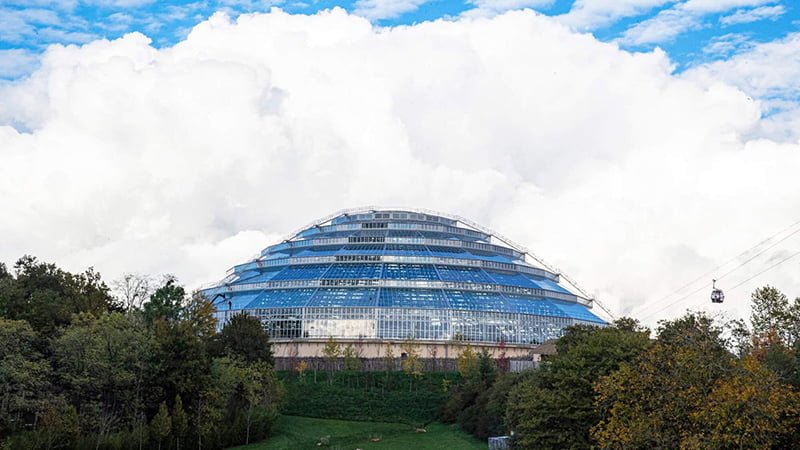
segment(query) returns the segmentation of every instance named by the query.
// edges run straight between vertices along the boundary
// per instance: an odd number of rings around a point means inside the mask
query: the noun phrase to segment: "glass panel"
[[[380,278],[381,272],[381,264],[333,264],[329,271],[325,273],[325,278],[330,279],[375,279]]]
[[[382,288],[378,302],[378,306],[390,308],[415,308],[438,309],[445,309],[449,308],[447,300],[442,291],[429,289],[406,289]]]
[[[473,283],[494,284],[493,280],[481,269],[464,267],[450,266],[436,266],[438,272],[442,280],[447,281],[451,281]]]
[[[429,265],[413,264],[402,264],[386,263],[384,269],[383,278],[388,279],[413,280],[439,280],[439,279],[433,266]]]
[[[286,267],[273,277],[272,280],[282,280],[305,279],[311,279],[320,278],[328,269],[329,265],[325,264],[326,265],[303,265]]]
[[[372,288],[362,289],[321,289],[317,290],[313,297],[307,304],[308,307],[339,307],[376,306],[377,302],[377,289]]]

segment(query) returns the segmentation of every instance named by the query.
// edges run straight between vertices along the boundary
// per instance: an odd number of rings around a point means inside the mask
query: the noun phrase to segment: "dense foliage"
[[[314,382],[313,373],[300,376],[295,372],[280,372],[286,391],[286,400],[283,412],[288,415],[324,418],[406,423],[416,426],[422,426],[437,419],[440,409],[451,394],[446,386],[456,385],[459,381],[459,374],[447,373],[424,373],[417,377],[401,372],[360,372],[338,371],[329,382],[326,377],[318,376],[318,382]]]
[[[116,298],[93,269],[75,275],[27,256],[16,263],[12,273],[0,264],[0,442],[4,448],[21,449],[91,448],[98,449],[139,449],[222,448],[267,437],[279,411],[282,389],[272,370],[269,340],[257,319],[235,318],[238,325],[217,336],[212,305],[200,295],[188,296],[174,277],[167,277],[150,293],[140,288],[149,284],[127,275],[123,284],[137,288],[124,290],[133,298]]]
[[[504,374],[491,369],[501,365],[496,361],[467,349],[458,358],[464,380],[442,410],[442,419],[459,423],[464,430],[482,438],[488,435],[512,434],[515,448],[572,449],[606,448],[613,449],[727,449],[731,448],[770,449],[798,448],[800,435],[800,298],[790,303],[787,297],[772,287],[765,287],[753,293],[753,311],[749,326],[743,321],[722,324],[702,314],[690,313],[676,320],[661,322],[654,338],[633,319],[624,318],[605,328],[571,326],[557,343],[558,354],[544,361],[539,369],[519,374]]]
[[[604,417],[592,430],[593,438],[604,448],[646,449],[655,448],[712,449],[743,448],[754,449],[795,448],[800,440],[800,400],[794,375],[798,349],[794,338],[800,319],[785,297],[772,287],[758,289],[753,295],[752,332],[744,333],[743,323],[736,324],[736,334],[745,345],[732,345],[722,327],[704,315],[690,314],[677,320],[662,323],[653,344],[638,358],[598,381],[596,385],[598,411],[604,412]]]
[[[238,314],[217,334],[212,304],[197,293],[189,295],[173,276],[159,282],[128,274],[115,284],[114,295],[93,269],[75,275],[30,257],[22,257],[11,270],[0,266],[0,449],[211,449],[258,441],[269,435],[280,411],[297,416],[405,423],[421,428],[437,419],[454,423],[478,438],[510,434],[515,448],[572,449],[606,448],[611,449],[772,449],[797,448],[800,439],[800,304],[769,285],[753,292],[751,320],[725,323],[695,312],[660,324],[653,334],[628,317],[603,328],[581,325],[570,327],[556,343],[557,354],[547,358],[537,369],[508,374],[509,362],[502,353],[497,357],[463,343],[457,359],[458,373],[425,373],[417,343],[411,337],[402,343],[404,358],[397,359],[389,346],[383,358],[384,372],[366,372],[358,348],[328,339],[321,358],[297,359],[294,371],[275,374],[270,341],[259,319]]]

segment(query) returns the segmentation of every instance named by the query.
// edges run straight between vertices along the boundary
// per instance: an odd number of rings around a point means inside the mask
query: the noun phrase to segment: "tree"
[[[348,343],[345,347],[342,354],[344,359],[344,370],[349,371],[357,371],[361,369],[361,362],[358,357],[355,349],[352,344]]]
[[[648,330],[632,331],[628,321],[621,321],[605,328],[583,325],[570,326],[556,344],[558,353],[514,387],[508,395],[507,423],[515,433],[515,444],[525,448],[587,448],[592,444],[589,430],[603,418],[604,404],[598,409],[595,404],[597,396],[593,388],[596,381],[637,358],[650,344]]]
[[[116,312],[96,317],[87,313],[77,315],[73,323],[52,343],[53,359],[58,370],[56,375],[70,403],[81,411],[82,427],[97,433],[99,440],[127,418],[133,418],[143,406],[143,391],[154,347],[152,335],[144,329],[138,328],[126,315]]]
[[[151,427],[153,434],[157,440],[159,450],[164,440],[168,438],[171,433],[172,423],[166,403],[162,402],[159,407],[158,413],[153,418],[151,422]]]
[[[271,345],[268,333],[264,329],[260,320],[252,316],[242,313],[238,313],[233,316],[218,335],[218,346],[222,347],[222,352],[240,357],[249,362],[263,361],[273,365],[273,357]]]
[[[704,432],[686,439],[697,448],[741,448],[756,449],[787,448],[792,446],[790,437],[792,432],[800,423],[798,416],[800,412],[800,395],[789,386],[783,383],[769,370],[761,365],[755,358],[746,357],[737,362],[734,372],[718,381],[706,399],[704,406],[692,414],[691,419],[698,423],[707,425]]]
[[[136,310],[140,310],[145,301],[153,294],[153,279],[149,276],[129,273],[125,273],[119,279],[112,281],[113,292],[126,312],[130,312]]]
[[[189,324],[181,321],[173,323],[158,319],[153,325],[153,333],[155,338],[154,353],[153,359],[157,362],[154,366],[149,382],[153,391],[157,393],[160,399],[169,399],[179,394],[185,404],[195,408],[203,391],[210,381],[210,371],[211,361],[205,341],[195,334],[193,327]]]
[[[4,275],[0,284],[0,309],[7,318],[28,321],[34,330],[45,338],[54,336],[58,328],[67,325],[72,321],[73,315],[85,312],[97,315],[119,309],[102,280],[100,274],[90,268],[83,273],[74,274],[63,271],[53,264],[43,263],[31,256],[24,256],[18,260],[14,267],[16,276]]]
[[[180,319],[184,309],[183,303],[186,296],[186,293],[183,287],[179,285],[177,279],[171,275],[166,275],[162,285],[154,291],[148,302],[144,304],[144,315],[145,319],[148,323],[152,323],[159,319],[169,322],[173,322]]]
[[[227,447],[265,437],[269,432],[273,422],[277,418],[282,394],[281,385],[276,379],[270,365],[262,361],[248,363],[238,357],[223,357],[212,360],[210,373],[211,380],[200,396],[197,417],[197,427],[200,444],[212,447]]]
[[[333,373],[335,369],[335,365],[337,361],[341,354],[341,349],[339,343],[333,338],[334,337],[330,335],[322,351],[324,357],[326,361],[326,365],[328,370],[328,378],[329,384],[333,384]]]
[[[172,426],[176,442],[176,449],[180,450],[182,440],[186,435],[189,429],[189,424],[188,417],[183,408],[182,400],[179,394],[176,394],[172,414]]]
[[[401,348],[406,357],[402,361],[402,368],[404,372],[410,376],[409,390],[411,390],[413,386],[413,379],[422,376],[422,364],[420,360],[420,356],[418,346],[414,338],[413,337],[409,337],[402,343]]]
[[[8,320],[0,318],[0,393],[0,436],[33,425],[36,415],[52,392],[52,387],[49,381],[51,374],[51,367],[36,348],[37,335],[28,322],[23,320]]]
[[[752,308],[751,320],[754,335],[762,335],[769,332],[774,332],[781,338],[787,347],[793,347],[800,337],[800,298],[796,299],[791,304],[785,294],[770,285],[756,290],[751,296]]]
[[[457,367],[460,374],[463,379],[469,379],[477,376],[478,370],[478,360],[477,355],[471,345],[467,344],[459,353],[457,357]]]
[[[753,331],[749,334],[745,324],[741,322],[735,324],[733,335],[740,347],[740,355],[751,354],[778,376],[781,381],[789,383],[796,387],[800,387],[800,298],[790,303],[786,295],[774,288],[768,286],[755,290],[752,296],[752,313],[750,319]]]
[[[259,438],[267,435],[271,423],[278,417],[278,407],[282,394],[282,390],[275,378],[270,366],[264,362],[258,362],[246,367],[241,382],[241,391],[245,406],[246,429],[245,444],[249,444],[254,425],[257,421],[261,428],[258,434]]]
[[[209,338],[215,335],[217,321],[214,316],[215,310],[214,304],[198,291],[194,291],[191,296],[188,303],[184,309],[184,320],[189,322],[195,333],[202,338]],[[265,359],[271,361],[271,354]],[[268,341],[268,336],[265,332],[264,334]],[[267,341],[267,348],[271,348],[268,343]]]
[[[384,367],[387,374],[387,380],[388,378],[388,372],[395,369],[395,357],[392,345],[387,342],[385,346],[384,356],[383,357]]]
[[[295,368],[298,374],[298,378],[303,382],[305,379],[305,373],[308,368],[308,363],[304,360],[300,360],[297,364]]]
[[[497,369],[498,369],[500,373],[504,374],[509,372],[510,368],[510,361],[507,356],[506,349],[506,345],[504,340],[501,340],[498,346],[500,350],[500,354],[496,360]]]
[[[626,360],[615,372],[608,374],[596,383],[598,413],[603,418],[592,428],[592,435],[602,448],[699,448],[696,443],[709,427],[708,423],[697,420],[707,406],[712,390],[734,370],[735,360],[726,348],[728,343],[722,336],[722,329],[714,324],[713,320],[701,314],[689,314],[674,321],[662,323],[658,331],[658,340],[635,360]],[[717,420],[729,420],[721,417]]]

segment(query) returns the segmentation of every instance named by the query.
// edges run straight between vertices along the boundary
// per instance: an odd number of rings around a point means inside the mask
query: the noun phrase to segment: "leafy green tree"
[[[344,370],[349,372],[361,370],[361,362],[356,351],[356,350],[352,344],[348,343],[345,347],[342,353],[344,361]]]
[[[240,410],[244,411],[246,427],[245,444],[250,444],[254,426],[259,428],[258,437],[263,437],[268,433],[272,423],[276,420],[282,395],[282,389],[276,379],[270,365],[262,361],[245,366],[240,383],[241,387],[238,391],[243,404]]]
[[[270,365],[263,361],[247,363],[240,358],[223,357],[214,359],[211,366],[211,380],[201,396],[198,412],[197,423],[199,437],[203,446],[229,446],[239,443],[246,443],[253,439],[261,439],[267,435],[278,414],[282,393],[281,385],[277,381]]]
[[[30,426],[35,422],[36,414],[46,402],[46,399],[54,392],[49,380],[51,373],[51,367],[36,348],[37,335],[28,322],[23,320],[8,320],[0,318],[0,394],[0,436],[7,433]]]
[[[79,439],[80,434],[78,415],[74,406],[55,400],[44,405],[37,425],[36,432],[33,436],[33,442],[26,442],[26,447],[30,446],[34,448],[52,449],[59,448],[74,448]]]
[[[154,342],[151,335],[144,329],[136,327],[124,314],[117,312],[96,317],[87,313],[76,316],[75,320],[53,343],[53,356],[57,369],[57,376],[71,404],[81,411],[84,423],[83,428],[93,431],[101,437],[110,432],[122,422],[132,422],[143,405],[143,394],[148,366],[153,350]]]
[[[158,399],[174,398],[177,393],[181,396],[185,404],[195,407],[204,388],[209,383],[211,362],[207,346],[204,340],[195,334],[193,327],[185,322],[176,322],[172,323],[161,320],[157,320],[154,324],[153,329],[155,341],[154,364],[151,378],[149,382],[151,390]]]
[[[674,321],[662,323],[658,331],[658,340],[635,361],[627,360],[617,371],[607,375],[597,383],[597,409],[603,418],[592,430],[592,435],[602,448],[700,448],[696,444],[686,447],[704,434],[710,424],[696,419],[705,408],[714,389],[735,367],[734,356],[728,352],[722,328],[715,325],[712,319],[700,314],[689,314]],[[729,420],[720,416],[719,420]]]
[[[471,345],[467,344],[457,356],[457,368],[463,379],[468,379],[476,377],[478,374],[478,360],[477,355]]]
[[[249,362],[262,361],[273,365],[273,355],[269,336],[258,318],[243,313],[239,313],[232,316],[217,337],[217,344],[222,350],[220,354],[225,353],[238,356]]]
[[[589,448],[591,444],[589,430],[603,418],[603,408],[596,408],[595,403],[597,396],[593,388],[596,381],[618,369],[620,365],[632,361],[649,346],[649,332],[636,326],[632,329],[631,322],[626,320],[604,328],[582,325],[568,327],[565,334],[557,343],[557,354],[542,364],[541,368],[515,386],[508,395],[506,418],[509,426],[515,433],[515,444],[524,448],[567,449]]]
[[[766,286],[755,290],[751,297],[752,305],[751,321],[753,328],[753,333],[758,336],[772,332],[778,335],[787,347],[793,347],[800,337],[800,297],[790,303],[786,295],[774,287]]]
[[[176,394],[172,414],[172,427],[174,436],[176,440],[176,449],[180,450],[182,441],[186,436],[189,430],[189,420],[186,411],[184,410],[182,400],[179,394]]]
[[[169,275],[165,277],[163,284],[150,296],[149,301],[144,304],[144,314],[145,320],[149,323],[153,323],[157,320],[163,320],[169,322],[174,322],[179,320],[184,311],[184,300],[186,296],[186,292],[174,276]]]
[[[338,359],[341,355],[341,345],[330,335],[323,348],[322,352],[325,359],[328,372],[328,378],[329,384],[333,384],[333,373]]]
[[[74,314],[85,312],[96,315],[120,309],[102,281],[100,275],[91,268],[80,274],[74,274],[63,271],[53,264],[43,263],[31,256],[23,256],[14,266],[16,277],[11,277],[6,271],[0,282],[0,309],[7,319],[27,320],[34,329],[45,338],[53,336],[58,328],[70,323]]]
[[[716,383],[706,400],[704,406],[692,414],[691,420],[706,426],[705,430],[699,434],[688,438],[686,443],[696,448],[713,449],[744,448],[753,449],[787,448],[793,446],[792,432],[800,425],[800,395],[789,386],[780,382],[777,376],[751,356],[736,362],[733,373],[723,378]]]
[[[153,436],[157,439],[158,449],[160,450],[163,442],[165,440],[170,436],[172,428],[172,423],[166,403],[162,402],[157,413],[153,418],[150,425]]]
[[[493,416],[489,414],[489,403],[492,398],[492,390],[498,375],[498,370],[496,361],[485,347],[481,352],[476,354],[472,347],[468,345],[460,353],[457,361],[463,382],[456,389],[442,409],[441,418],[446,421],[451,422],[456,421],[463,430],[481,439],[488,437],[491,430],[503,428],[502,423],[502,418],[505,412],[504,407]]]
[[[196,334],[203,338],[210,338],[216,334],[216,324],[217,320],[214,316],[215,309],[213,303],[197,290],[191,296],[184,310],[185,315],[184,320],[190,323]],[[271,355],[268,359],[271,359]]]
[[[478,356],[478,374],[481,383],[488,387],[489,385],[493,384],[497,375],[497,363],[485,347]]]
[[[409,390],[413,389],[413,380],[420,377],[422,374],[422,363],[420,360],[420,354],[418,345],[413,337],[408,337],[401,345],[401,349],[405,355],[401,363],[403,371],[410,376]]]

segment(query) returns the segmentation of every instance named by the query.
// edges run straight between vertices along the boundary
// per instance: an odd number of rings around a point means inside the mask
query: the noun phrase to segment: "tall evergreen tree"
[[[144,316],[147,322],[152,323],[158,320],[163,320],[169,322],[177,321],[181,316],[184,310],[184,302],[186,295],[185,289],[178,282],[174,276],[168,275],[161,286],[151,295],[149,301],[144,304]]]
[[[263,361],[273,365],[273,355],[269,335],[264,329],[260,320],[247,314],[240,313],[233,316],[224,327],[217,337],[217,345],[221,348],[222,352],[240,357],[249,362]]]

